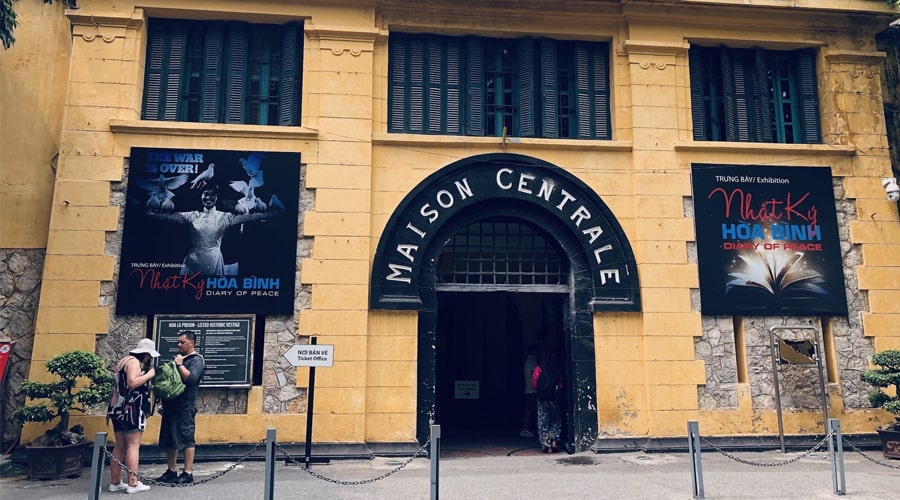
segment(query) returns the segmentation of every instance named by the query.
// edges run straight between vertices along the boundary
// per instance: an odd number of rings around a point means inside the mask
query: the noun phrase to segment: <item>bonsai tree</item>
[[[879,388],[893,388],[894,395],[892,396],[883,391],[874,392],[869,394],[869,400],[873,407],[879,407],[896,416],[896,421],[888,426],[888,430],[900,431],[900,350],[887,350],[873,355],[872,363],[880,368],[867,370],[860,375],[861,380]]]
[[[74,350],[59,354],[47,361],[45,365],[48,371],[60,379],[54,382],[42,383],[24,380],[20,385],[18,392],[31,400],[41,400],[17,408],[12,415],[18,423],[27,422],[48,423],[58,418],[59,422],[42,437],[34,441],[32,445],[51,446],[59,446],[78,443],[85,440],[83,433],[80,429],[68,430],[71,411],[86,413],[89,409],[107,401],[112,391],[113,379],[103,359],[93,352]],[[88,384],[78,384],[83,378]]]

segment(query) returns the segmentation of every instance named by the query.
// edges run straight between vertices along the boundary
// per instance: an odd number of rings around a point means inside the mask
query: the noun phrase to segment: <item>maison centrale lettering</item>
[[[386,249],[385,270],[384,279],[389,282],[411,284],[415,278],[414,268],[419,264],[420,253],[435,229],[450,216],[462,208],[487,199],[500,197],[525,199],[543,206],[547,211],[555,211],[560,218],[564,218],[574,231],[579,234],[591,258],[602,265],[605,253],[614,250],[609,238],[600,238],[604,233],[603,221],[598,208],[584,200],[582,190],[547,172],[539,173],[541,169],[518,168],[511,166],[495,166],[491,168],[473,169],[447,179],[416,197],[416,202],[407,208],[408,217],[394,228],[401,234],[395,234],[393,249]],[[620,284],[620,269],[616,267],[598,269],[600,285],[611,283]]]

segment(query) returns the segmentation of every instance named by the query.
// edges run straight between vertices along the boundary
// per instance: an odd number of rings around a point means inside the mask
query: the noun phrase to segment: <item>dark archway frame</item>
[[[435,269],[441,250],[455,232],[477,221],[498,216],[530,222],[542,228],[558,243],[570,262],[566,353],[570,378],[567,382],[572,413],[569,423],[574,439],[572,443],[577,451],[587,450],[596,440],[597,422],[593,313],[600,311],[640,311],[640,290],[634,257],[628,240],[614,215],[590,187],[561,168],[535,158],[509,154],[487,154],[460,160],[430,175],[403,199],[384,229],[373,263],[370,302],[371,309],[418,310],[418,342],[417,437],[421,443],[427,439],[435,409],[435,382],[437,318],[437,296],[435,288]],[[536,196],[542,180],[553,183],[555,196]]]

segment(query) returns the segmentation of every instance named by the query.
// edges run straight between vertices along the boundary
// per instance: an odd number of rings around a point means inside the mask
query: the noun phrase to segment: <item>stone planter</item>
[[[884,457],[891,458],[900,459],[900,430],[877,429],[882,441]]]
[[[25,445],[29,479],[59,479],[69,477],[76,477],[82,474],[85,453],[92,445],[92,441],[86,441],[81,443],[58,447],[48,447]]]

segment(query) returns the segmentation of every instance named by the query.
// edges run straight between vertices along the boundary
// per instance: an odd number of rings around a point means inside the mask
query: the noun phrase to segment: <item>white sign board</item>
[[[455,381],[455,399],[479,399],[479,381]]]
[[[334,345],[322,345],[298,344],[291,347],[283,356],[295,367],[329,367],[333,366],[333,359]]]

